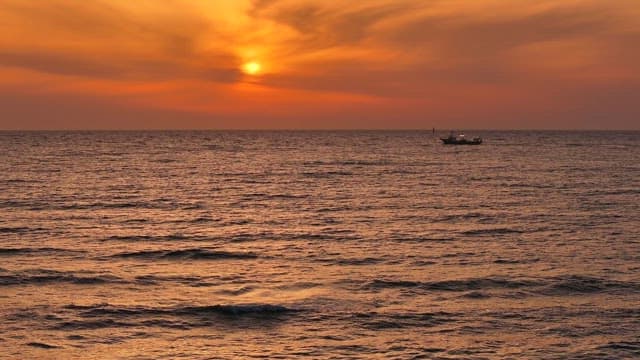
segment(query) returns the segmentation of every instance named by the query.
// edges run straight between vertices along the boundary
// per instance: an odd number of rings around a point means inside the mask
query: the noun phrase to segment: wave
[[[459,321],[461,314],[446,312],[402,313],[390,313],[369,312],[365,313],[355,313],[350,316],[351,320],[361,327],[373,330],[398,329],[416,327],[424,328],[425,327],[433,327]]]
[[[303,194],[298,195],[294,194],[282,193],[271,194],[263,193],[249,193],[241,196],[241,201],[265,200],[290,200],[305,199],[309,197],[309,195]]]
[[[53,209],[64,210],[77,210],[100,209],[118,209],[141,208],[150,209],[163,208],[167,208],[166,204],[161,205],[157,203],[151,202],[114,202],[110,203],[106,202],[96,202],[94,203],[77,203],[60,205],[56,207],[53,207]]]
[[[19,226],[17,227],[0,227],[0,233],[19,234],[27,233],[28,232],[40,231],[47,230],[43,228],[35,228]]]
[[[202,217],[197,217],[193,219],[187,221],[187,222],[195,224],[201,223],[205,223],[216,222],[221,221],[218,219],[214,219],[210,217],[206,216],[200,216]]]
[[[254,287],[249,286],[245,286],[237,289],[225,289],[217,291],[216,293],[224,295],[237,296],[249,293],[253,291],[254,291]]]
[[[484,292],[476,291],[472,291],[467,293],[461,296],[462,298],[473,299],[486,299],[491,297],[492,296]]]
[[[325,161],[306,161],[301,164],[307,166],[360,166],[379,166],[390,165],[391,162],[384,160],[373,160],[351,159],[345,159],[347,160]]]
[[[438,222],[450,222],[467,221],[471,219],[486,220],[484,221],[491,220],[495,220],[496,216],[488,213],[474,212],[466,212],[468,213],[456,214],[448,214],[437,217],[432,220]]]
[[[339,241],[341,242],[355,240],[361,240],[364,238],[357,233],[347,230],[339,230],[332,228],[326,228],[313,232],[267,231],[259,231],[255,232],[244,230],[228,233],[223,236],[210,236],[201,239],[209,241],[216,240],[227,242],[246,242],[258,240],[294,241]],[[331,221],[321,224],[324,226],[330,225]]]
[[[352,208],[348,206],[333,206],[331,207],[323,207],[315,209],[315,212],[321,213],[326,212],[337,212],[348,211],[352,210]]]
[[[162,210],[173,210],[192,205],[187,203],[186,204],[165,200],[133,201],[114,201],[118,199],[110,199],[114,202],[77,202],[71,203],[63,201],[52,201],[48,202],[40,201],[4,201],[0,202],[0,208],[12,208],[10,209],[20,208],[37,211],[48,210],[59,210],[63,211],[82,210],[117,209],[139,209]]]
[[[197,316],[211,314],[233,315],[270,314],[297,312],[301,310],[286,307],[281,305],[265,304],[212,305],[202,306],[187,306],[166,308],[156,307],[119,307],[108,304],[102,304],[85,306],[72,304],[64,307],[66,309],[80,311],[79,316],[84,317],[112,316],[121,317],[154,315]]]
[[[318,232],[295,232],[279,233],[273,234],[268,237],[263,237],[263,239],[284,240],[289,240],[293,241],[298,240],[311,240],[338,241],[342,242],[352,240],[362,240],[363,238],[359,235],[350,231],[333,231],[330,229],[326,229]]]
[[[103,319],[105,320],[93,321],[73,320],[69,321],[65,321],[59,322],[49,327],[54,330],[90,330],[106,328],[121,328],[139,326],[140,324],[129,322],[115,321],[111,319]]]
[[[14,256],[35,254],[39,254],[70,253],[83,253],[83,251],[72,250],[55,248],[0,248],[0,256]]]
[[[76,318],[72,320],[50,317],[46,320],[53,323],[48,327],[58,330],[70,330],[89,329],[135,327],[143,326],[169,328],[187,329],[197,327],[205,327],[220,325],[221,321],[246,318],[251,320],[270,321],[284,320],[289,315],[302,311],[280,305],[266,304],[213,305],[205,306],[153,307],[140,306],[136,307],[124,307],[102,304],[85,306],[72,304],[63,307],[65,311],[74,311]]]
[[[204,278],[197,276],[170,276],[148,275],[141,275],[135,277],[135,283],[142,285],[154,285],[160,282],[174,282],[191,286],[205,286],[210,284],[206,283]]]
[[[314,261],[339,265],[358,265],[356,266],[365,265],[374,265],[383,262],[383,259],[370,257],[364,258],[323,258],[317,259]]]
[[[410,288],[424,291],[471,292],[462,296],[469,298],[481,298],[491,296],[481,290],[500,289],[520,289],[527,292],[510,295],[527,295],[564,296],[581,295],[597,293],[640,293],[640,283],[636,282],[612,280],[578,275],[568,275],[558,277],[530,279],[510,279],[494,277],[428,282],[376,279],[364,285],[367,290],[376,289]]]
[[[501,258],[493,261],[493,263],[498,264],[527,264],[537,262],[541,261],[540,260],[539,258],[517,259],[505,259]]]
[[[199,315],[213,313],[228,315],[247,315],[270,314],[278,314],[296,312],[300,310],[298,310],[279,305],[263,304],[248,304],[244,305],[215,305],[209,306],[187,307],[179,309],[179,313],[190,315]]]
[[[90,276],[79,276],[73,273],[67,272],[61,272],[50,270],[37,270],[33,271],[28,271],[13,273],[5,275],[0,275],[0,286],[35,285],[63,283],[67,283],[83,285],[96,285],[105,284],[126,283],[123,279],[113,275],[105,274]]]
[[[498,288],[507,289],[512,289],[528,287],[540,285],[540,283],[532,280],[509,280],[502,278],[474,278],[476,279],[456,280],[448,280],[432,282],[401,281],[391,280],[384,280],[376,279],[364,286],[367,288],[372,289],[397,288],[416,288],[428,291],[466,291],[488,289]]]
[[[149,160],[149,162],[154,163],[174,163],[178,161],[177,159],[165,158],[160,158],[158,159],[153,159]]]
[[[25,179],[13,178],[11,179],[4,179],[0,181],[1,183],[5,183],[9,184],[14,183],[34,183],[41,182],[35,179]]]
[[[213,251],[195,248],[193,249],[169,250],[151,250],[145,251],[129,252],[112,255],[111,257],[120,258],[130,258],[154,260],[160,260],[164,259],[169,260],[214,260],[237,259],[254,259],[258,258],[258,255],[251,253],[239,253],[223,251]]]
[[[47,344],[46,343],[38,342],[30,342],[25,345],[29,346],[44,349],[53,349],[60,348],[60,346]]]
[[[626,352],[630,355],[640,356],[640,341],[634,341],[632,342],[610,342],[604,345],[598,347],[599,350],[611,350],[619,352]]]
[[[326,178],[338,176],[352,176],[355,174],[352,172],[340,170],[335,170],[334,171],[330,171],[308,172],[303,172],[302,175],[306,177],[319,179],[322,178]]]
[[[154,241],[177,241],[188,240],[195,241],[204,240],[200,237],[191,236],[187,236],[182,234],[169,234],[167,235],[115,235],[102,239],[108,241],[127,241],[131,242]]]
[[[588,294],[608,292],[606,293],[636,293],[640,292],[640,283],[636,282],[629,282],[605,279],[587,276],[575,275],[567,275],[551,279],[545,287],[538,292],[542,294],[555,296]]]
[[[476,235],[492,235],[511,234],[524,233],[524,231],[516,229],[506,228],[491,228],[487,229],[476,229],[464,231],[460,234],[471,236]]]
[[[130,218],[132,219],[127,219],[121,222],[126,224],[135,223],[147,223],[151,220],[148,219],[140,218]]]

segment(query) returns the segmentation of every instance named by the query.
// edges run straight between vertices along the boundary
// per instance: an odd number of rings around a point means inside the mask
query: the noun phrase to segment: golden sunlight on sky
[[[255,128],[543,128],[640,129],[640,0],[376,0],[348,1],[302,0],[226,0],[214,1],[184,0],[46,0],[1,0],[0,11],[0,129]]]

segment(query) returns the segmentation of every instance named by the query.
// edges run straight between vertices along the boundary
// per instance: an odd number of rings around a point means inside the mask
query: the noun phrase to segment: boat
[[[471,139],[467,139],[463,133],[458,134],[456,137],[452,131],[449,136],[445,138],[440,138],[440,140],[444,143],[442,144],[461,145],[478,145],[482,143],[482,138],[479,137],[475,137]]]

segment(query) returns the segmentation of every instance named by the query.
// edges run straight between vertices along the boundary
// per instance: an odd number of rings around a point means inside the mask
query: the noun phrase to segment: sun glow
[[[255,75],[259,73],[261,71],[262,67],[260,63],[253,61],[251,62],[245,63],[242,68],[245,73],[251,75]]]

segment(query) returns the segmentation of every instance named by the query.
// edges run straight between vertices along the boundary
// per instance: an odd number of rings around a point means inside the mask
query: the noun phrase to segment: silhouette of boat
[[[467,139],[463,133],[459,134],[455,136],[452,131],[448,137],[444,138],[440,138],[440,140],[444,143],[442,144],[459,145],[478,145],[482,143],[482,138],[478,137],[475,137],[471,139]]]

